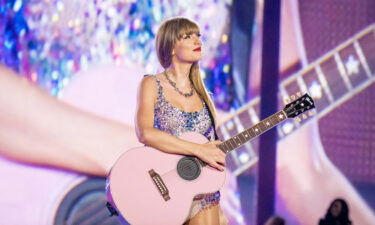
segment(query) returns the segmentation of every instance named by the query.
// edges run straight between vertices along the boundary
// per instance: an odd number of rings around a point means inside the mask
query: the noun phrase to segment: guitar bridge
[[[169,191],[163,181],[159,174],[158,174],[152,169],[148,171],[151,177],[151,178],[162,196],[165,201],[166,201],[170,200]]]

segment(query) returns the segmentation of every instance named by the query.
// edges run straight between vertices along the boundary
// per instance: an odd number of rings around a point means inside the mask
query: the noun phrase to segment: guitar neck
[[[227,154],[241,146],[247,142],[260,135],[267,131],[273,127],[284,121],[287,117],[284,111],[282,110],[278,112],[267,118],[263,120],[251,127],[247,129],[227,140],[223,142],[218,146],[223,152]]]

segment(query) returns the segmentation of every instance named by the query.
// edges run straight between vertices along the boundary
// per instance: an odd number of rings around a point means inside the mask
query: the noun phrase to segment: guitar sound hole
[[[200,166],[196,159],[193,157],[184,157],[178,162],[177,166],[177,170],[180,177],[186,180],[193,180],[197,178],[200,175],[201,171]]]

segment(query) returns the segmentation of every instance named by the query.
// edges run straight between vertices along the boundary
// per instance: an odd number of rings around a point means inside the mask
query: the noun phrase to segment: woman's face
[[[198,33],[192,33],[190,34],[183,34],[180,39],[176,41],[175,45],[172,52],[173,57],[175,57],[181,62],[190,62],[192,63],[198,61],[202,58],[202,42],[200,38],[200,34]]]
[[[342,205],[340,201],[335,201],[332,206],[330,210],[332,215],[335,217],[338,217],[342,209]]]

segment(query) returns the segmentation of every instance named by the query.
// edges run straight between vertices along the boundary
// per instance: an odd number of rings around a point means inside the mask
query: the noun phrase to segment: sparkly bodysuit
[[[168,102],[165,97],[163,92],[163,88],[160,83],[160,80],[154,75],[150,75],[156,81],[158,92],[156,104],[154,110],[154,128],[161,130],[177,137],[181,135],[186,132],[196,132],[201,134],[205,136],[208,140],[212,141],[215,139],[214,132],[209,113],[208,108],[203,101],[203,107],[201,110],[194,112],[186,112],[177,108]],[[217,192],[209,194],[200,195],[195,197],[193,201],[192,207],[190,213],[190,219],[201,210],[206,208],[210,206],[217,205],[220,199],[220,193],[218,190]]]

